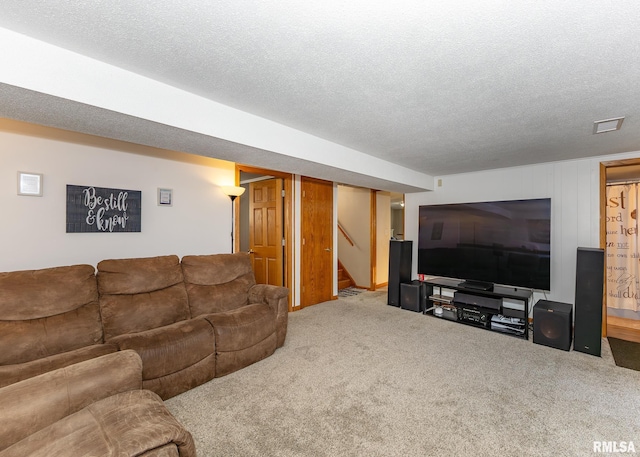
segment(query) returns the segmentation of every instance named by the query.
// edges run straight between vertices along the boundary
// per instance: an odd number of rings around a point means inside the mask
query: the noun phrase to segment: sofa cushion
[[[204,359],[178,372],[174,372],[165,376],[152,379],[147,379],[143,380],[143,388],[150,390],[156,393],[164,400],[168,399],[172,397],[192,389],[213,379],[217,374],[217,359],[215,353],[213,353]]]
[[[216,354],[216,377],[222,377],[241,369],[266,358],[274,353],[276,349],[276,334],[274,333],[262,341],[251,347],[237,351],[221,352]]]
[[[171,415],[157,395],[147,390],[135,390],[117,394],[98,401],[75,413],[66,417],[16,443],[4,451],[3,457],[24,456],[41,457],[58,456],[142,456],[148,451],[152,452],[169,444],[178,450],[177,455],[184,457],[196,456],[194,441],[189,432]]]
[[[122,350],[133,349],[139,354],[143,362],[143,380],[156,378],[180,371],[204,359],[215,352],[215,340],[213,328],[205,319],[190,319],[159,328],[137,333],[124,334],[110,340]]]
[[[250,260],[249,253],[236,253],[234,254],[224,254],[189,256],[183,256],[181,263],[192,316],[214,313],[218,313],[240,308],[248,304],[248,291],[256,283]]]
[[[36,270],[31,270],[0,273],[0,314],[3,320],[19,321],[51,316],[64,313],[78,308],[86,304],[97,300],[97,292],[95,274],[95,267],[88,265],[74,265]]]
[[[0,273],[0,345],[3,349],[0,353],[0,365],[19,364],[103,342],[103,335],[98,305],[98,297],[94,267],[89,265],[75,265],[35,270]]]
[[[190,318],[188,302],[179,260],[175,255],[146,258],[104,260],[98,263],[97,281],[100,294],[99,302],[106,341],[122,334],[140,332],[172,324]]]
[[[47,357],[42,358],[19,364],[6,365],[0,366],[0,387],[4,386],[35,376],[87,360],[118,351],[118,347],[113,344],[105,343],[85,347],[71,351],[62,353]]]
[[[205,317],[213,326],[215,334],[216,344],[216,353],[242,350],[255,345],[275,333],[275,313],[268,305],[262,304],[255,304],[246,306],[236,310],[221,313],[206,315]]]

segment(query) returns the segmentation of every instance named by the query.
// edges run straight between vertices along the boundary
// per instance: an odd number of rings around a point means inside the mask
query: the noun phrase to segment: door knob
[[[248,252],[249,254],[253,254],[255,251],[253,249],[249,249]]]
[[[326,248],[323,250],[330,252],[331,250],[331,248]]]

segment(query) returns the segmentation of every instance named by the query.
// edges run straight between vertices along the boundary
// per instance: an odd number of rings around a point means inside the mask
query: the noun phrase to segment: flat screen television
[[[484,289],[490,289],[494,283],[502,285],[535,289],[550,290],[550,258],[551,198],[452,204],[424,205],[419,207],[418,273],[464,280],[466,286]]]

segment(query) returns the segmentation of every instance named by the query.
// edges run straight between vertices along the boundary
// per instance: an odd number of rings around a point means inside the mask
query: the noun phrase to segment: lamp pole
[[[234,251],[234,241],[235,219],[234,202],[237,197],[242,195],[245,191],[245,188],[238,186],[225,186],[221,188],[225,194],[230,197],[231,203],[231,253],[235,252]]]
[[[234,237],[235,223],[234,202],[237,196],[233,195],[229,195],[229,196],[231,200],[231,247],[231,253],[235,252],[234,251]]]

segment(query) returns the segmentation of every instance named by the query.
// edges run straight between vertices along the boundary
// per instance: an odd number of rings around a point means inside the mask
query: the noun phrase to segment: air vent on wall
[[[594,122],[594,126],[593,133],[596,134],[608,132],[615,131],[620,129],[624,119],[624,117],[620,117],[618,118],[613,118],[604,120],[596,121]]]

